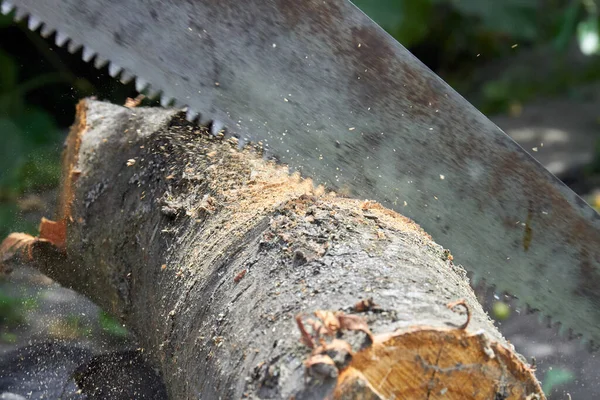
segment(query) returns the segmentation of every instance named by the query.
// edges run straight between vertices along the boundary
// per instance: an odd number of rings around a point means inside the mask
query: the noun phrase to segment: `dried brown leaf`
[[[369,311],[377,307],[377,306],[371,297],[367,299],[364,299],[358,302],[354,305],[354,311],[357,312],[364,312]]]
[[[28,234],[22,233],[11,233],[0,245],[0,261],[6,261],[13,257],[17,252],[27,250],[28,253],[29,251],[28,247],[38,239]]]
[[[323,324],[327,331],[327,334],[332,335],[339,330],[341,325],[339,320],[335,313],[331,311],[322,310],[318,310],[314,312],[315,316],[321,320]]]
[[[146,97],[142,94],[140,94],[134,98],[127,97],[124,106],[128,108],[134,108],[140,105],[143,100]]]
[[[337,315],[339,321],[342,329],[350,330],[361,331],[368,335],[372,342],[373,340],[373,336],[371,332],[365,319],[359,316],[355,315],[348,315],[344,313],[340,312]]]
[[[319,340],[321,336],[325,336],[330,335],[330,333],[327,329],[321,322],[313,320],[314,319],[309,319],[305,322],[309,325],[310,325],[313,331],[313,336],[317,339]]]

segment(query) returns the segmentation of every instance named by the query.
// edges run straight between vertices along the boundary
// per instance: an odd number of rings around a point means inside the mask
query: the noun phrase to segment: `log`
[[[532,368],[501,335],[478,303],[461,265],[414,222],[372,201],[346,198],[317,186],[271,161],[263,160],[260,145],[239,146],[238,140],[210,135],[207,129],[187,122],[179,110],[152,108],[126,108],[89,99],[81,102],[65,148],[60,206],[54,221],[43,220],[38,238],[15,233],[5,240],[1,248],[4,272],[29,262],[63,285],[79,291],[116,316],[132,331],[162,374],[170,399],[290,398],[381,399],[404,398],[485,399],[544,399]]]

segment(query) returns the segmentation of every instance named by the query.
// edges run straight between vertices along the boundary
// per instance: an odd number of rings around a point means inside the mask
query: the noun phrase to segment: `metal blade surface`
[[[437,242],[452,250],[456,261],[502,290],[600,344],[600,218],[596,212],[525,152],[517,144],[347,0],[184,0],[173,2],[154,0],[17,0],[17,8],[43,21],[46,29],[53,28],[97,54],[100,59],[108,59],[115,70],[137,75],[140,88],[149,82],[153,88],[201,113],[243,138],[262,142],[267,152],[320,183],[353,196],[373,199],[417,221]]]

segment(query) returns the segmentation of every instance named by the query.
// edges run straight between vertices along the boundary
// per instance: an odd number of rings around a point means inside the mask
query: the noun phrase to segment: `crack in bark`
[[[236,301],[252,286],[248,285],[241,290],[239,292],[231,301],[230,303],[232,304],[236,303]]]

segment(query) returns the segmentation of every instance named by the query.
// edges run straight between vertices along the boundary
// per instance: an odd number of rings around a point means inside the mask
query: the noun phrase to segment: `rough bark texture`
[[[176,110],[125,108],[89,100],[79,104],[78,119],[72,130],[65,157],[63,197],[56,224],[43,223],[47,232],[24,248],[19,240],[4,246],[5,258],[21,247],[48,276],[84,294],[120,318],[135,332],[147,353],[152,355],[163,376],[171,398],[325,398],[457,398],[495,399],[543,397],[533,373],[505,341],[479,306],[461,267],[415,223],[372,202],[343,198],[313,187],[312,182],[288,175],[287,170],[262,159],[259,148],[238,149],[235,140],[211,137],[205,130],[186,122]],[[447,304],[464,298],[472,317],[464,330],[466,315],[447,308]],[[302,342],[300,326],[306,330]]]

